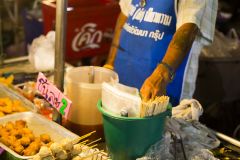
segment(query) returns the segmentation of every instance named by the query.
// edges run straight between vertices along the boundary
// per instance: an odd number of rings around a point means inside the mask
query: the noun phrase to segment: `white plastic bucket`
[[[94,126],[102,125],[102,120],[101,115],[97,109],[96,105],[99,99],[101,99],[102,83],[104,82],[108,82],[112,81],[117,82],[119,81],[117,73],[111,70],[102,67],[88,66],[78,67],[69,70],[66,74],[65,92],[67,96],[72,102],[72,106],[69,112],[68,121],[74,125],[75,130],[78,130],[78,128],[88,128],[95,129]],[[76,127],[77,124],[80,127]]]

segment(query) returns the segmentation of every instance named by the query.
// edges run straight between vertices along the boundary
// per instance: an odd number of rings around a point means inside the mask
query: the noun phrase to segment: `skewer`
[[[75,139],[76,140],[71,141],[74,143],[72,144],[76,144],[83,139],[84,139],[90,136],[97,131],[93,131],[80,137]]]
[[[93,148],[99,145],[97,144],[90,146],[87,147]]]
[[[88,139],[79,143],[80,144],[84,144],[85,146],[86,142],[90,141]]]
[[[83,160],[87,158],[91,157],[102,152],[103,152],[103,150],[99,150],[101,151],[98,151],[86,156],[87,157],[82,157],[81,160]]]
[[[99,138],[99,139],[93,141],[85,145],[87,145],[88,146],[101,140],[103,138]]]

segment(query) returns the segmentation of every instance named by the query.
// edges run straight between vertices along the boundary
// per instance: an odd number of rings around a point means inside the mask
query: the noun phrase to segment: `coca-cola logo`
[[[102,31],[98,30],[96,30],[97,24],[93,23],[87,23],[79,30],[81,31],[76,30],[76,32],[78,32],[73,39],[72,44],[72,50],[76,52],[78,52],[85,49],[89,48],[93,49],[98,48],[100,48],[100,43],[102,40],[103,35]]]

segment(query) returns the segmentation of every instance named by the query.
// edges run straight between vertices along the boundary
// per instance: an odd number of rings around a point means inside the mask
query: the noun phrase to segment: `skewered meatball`
[[[81,153],[82,151],[82,145],[81,144],[77,144],[73,146],[73,150],[71,152],[72,155],[75,156]]]
[[[58,143],[55,142],[51,144],[50,148],[53,154],[54,155],[58,153],[63,150],[62,146]]]
[[[67,151],[71,151],[73,147],[73,143],[71,139],[67,138],[63,139],[60,143],[62,145],[63,149]]]

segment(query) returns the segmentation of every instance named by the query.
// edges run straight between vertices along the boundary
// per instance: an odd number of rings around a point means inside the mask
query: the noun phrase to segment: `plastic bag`
[[[217,30],[215,30],[215,34],[214,39],[212,45],[203,47],[201,57],[205,57],[209,58],[211,57],[218,58],[229,57],[240,56],[240,43],[239,38],[235,29],[231,29],[229,32],[228,36],[225,36],[224,34]]]
[[[197,121],[186,121],[182,119],[172,118],[167,120],[166,126],[166,130],[162,140],[151,146],[143,158],[138,158],[138,160],[172,160],[176,159],[185,160],[184,155],[189,160],[216,160],[213,155],[209,150],[218,147],[220,144],[220,142],[212,132],[206,127]]]
[[[137,89],[132,87],[127,86],[117,83],[103,83],[102,86],[102,100],[103,108],[107,110],[109,112],[116,115],[121,115],[122,112],[126,112],[128,117],[139,117],[140,115],[141,99],[138,93],[139,93]]]
[[[54,31],[50,31],[46,36],[42,35],[39,37],[33,40],[32,44],[29,47],[28,45],[29,59],[30,62],[37,70],[42,71],[52,70],[54,69],[55,53],[55,33]]]

